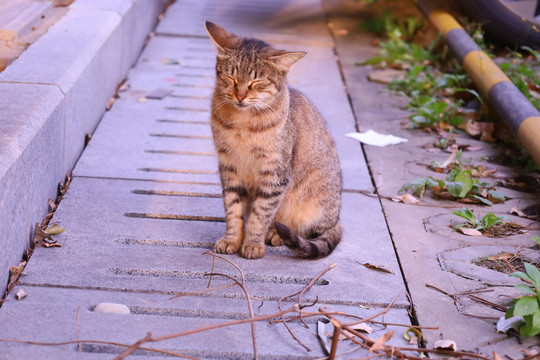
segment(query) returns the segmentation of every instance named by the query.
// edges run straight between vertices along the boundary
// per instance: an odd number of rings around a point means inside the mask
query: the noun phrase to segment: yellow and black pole
[[[450,49],[480,90],[481,95],[488,101],[490,106],[497,112],[513,134],[517,136],[524,147],[536,162],[540,165],[540,113],[517,88],[498,66],[479,47],[452,15],[445,11],[433,7],[431,1],[417,0],[417,5],[439,32],[442,33]]]

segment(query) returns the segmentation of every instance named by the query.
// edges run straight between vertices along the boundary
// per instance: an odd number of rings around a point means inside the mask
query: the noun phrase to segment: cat
[[[264,41],[239,37],[210,22],[206,22],[206,28],[217,50],[216,73],[216,82],[211,105],[211,125],[215,147],[217,152],[226,219],[225,236],[216,242],[215,249],[218,253],[230,254],[240,252],[241,256],[251,259],[262,258],[265,253],[265,243],[274,246],[286,245],[300,258],[319,258],[329,255],[341,240],[343,229],[339,221],[342,181],[341,169],[334,141],[323,118],[310,101],[298,91],[289,88],[286,82],[286,76],[292,65],[305,56],[305,52],[299,51],[291,52],[274,49]]]

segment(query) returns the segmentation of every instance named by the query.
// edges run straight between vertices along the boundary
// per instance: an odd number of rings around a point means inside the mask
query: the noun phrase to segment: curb
[[[540,165],[540,113],[514,85],[506,75],[479,47],[452,15],[442,10],[432,9],[422,1],[418,1],[417,5],[438,31],[442,33],[449,47],[457,59],[462,65],[478,87],[482,96],[487,99],[492,108],[497,112],[512,134],[517,136],[522,144],[536,162]]]
[[[0,122],[0,226],[3,230],[0,253],[0,298],[9,275],[9,267],[18,263],[25,249],[31,244],[34,224],[41,221],[47,213],[47,199],[56,197],[57,185],[73,168],[84,148],[86,135],[92,133],[106,110],[106,101],[115,94],[116,88],[138,57],[148,35],[154,28],[167,0],[112,0],[108,1],[78,0],[68,8],[68,12],[0,74],[0,108],[3,116]]]

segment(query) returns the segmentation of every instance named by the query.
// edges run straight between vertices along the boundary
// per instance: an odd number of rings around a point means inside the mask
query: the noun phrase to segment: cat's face
[[[229,54],[225,56],[218,56],[217,64],[216,68],[217,72],[217,82],[216,91],[218,96],[225,102],[227,102],[240,110],[246,110],[251,108],[262,111],[270,107],[275,97],[281,89],[285,80],[285,74],[281,74],[271,67],[263,57],[255,56],[247,57],[239,51],[229,51]]]
[[[254,109],[259,112],[272,112],[272,104],[284,85],[287,73],[293,64],[305,55],[305,52],[290,52],[273,49],[266,43],[260,40],[240,38],[211,23],[207,23],[207,29],[217,49],[217,58],[216,71],[217,79],[215,93],[216,98],[221,102],[215,106],[231,105],[240,111]]]

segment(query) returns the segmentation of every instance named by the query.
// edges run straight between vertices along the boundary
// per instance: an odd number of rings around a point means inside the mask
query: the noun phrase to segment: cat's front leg
[[[273,188],[275,189],[266,191],[260,190],[258,191],[255,199],[252,204],[246,228],[246,235],[241,250],[241,256],[251,259],[262,258],[265,254],[265,240],[275,217],[276,212],[280,205],[284,196],[282,188]]]
[[[215,246],[216,252],[226,254],[232,254],[238,252],[242,244],[244,237],[244,217],[247,199],[247,189],[238,182],[226,176],[222,176],[223,188],[223,196],[226,219],[226,231],[224,237],[217,241]]]

